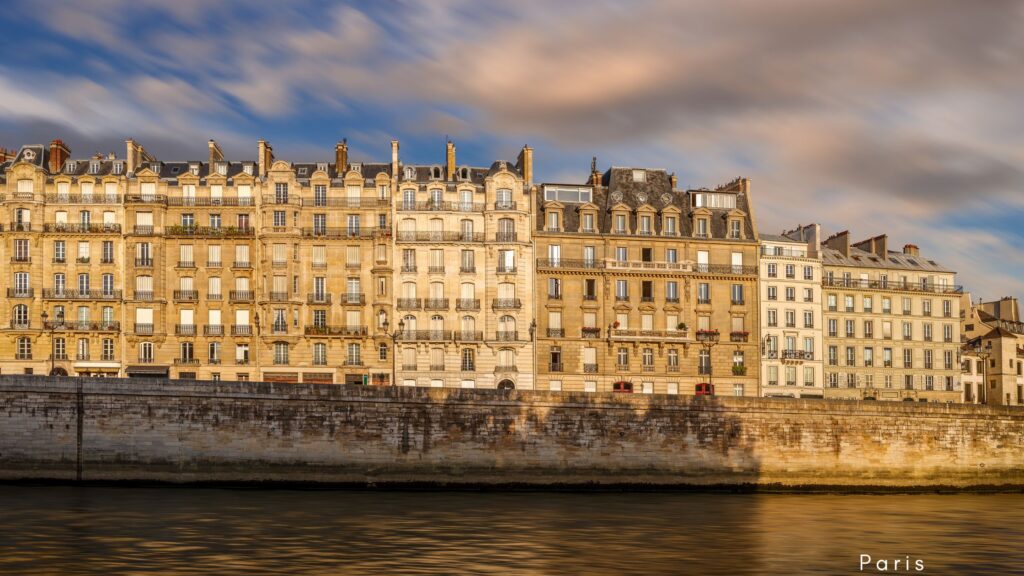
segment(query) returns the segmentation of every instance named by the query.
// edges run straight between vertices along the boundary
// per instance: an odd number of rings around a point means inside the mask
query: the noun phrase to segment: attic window
[[[361,173],[361,163],[352,163],[350,166],[351,170],[357,173]]]
[[[179,166],[172,166],[171,169],[171,173],[176,174],[180,172],[181,167]]]
[[[66,162],[65,167],[65,171],[69,173],[73,173],[77,170],[77,165],[76,161],[75,161],[70,160]]]
[[[328,164],[326,163],[318,163],[317,166],[317,171],[327,172],[328,170]]]
[[[91,163],[90,161],[90,168],[89,170],[91,174],[95,174],[99,172],[100,168],[100,162],[96,161],[92,161]]]
[[[632,178],[633,182],[641,183],[642,182],[646,182],[646,170],[632,170]]]
[[[227,171],[227,163],[223,162],[221,162],[217,164],[216,170],[218,174],[223,176],[226,175]]]
[[[415,171],[414,167],[410,166],[405,168],[404,172],[406,181],[407,180],[414,180],[415,176]]]
[[[932,260],[928,260],[928,263],[934,266],[937,266],[936,262]]]
[[[191,174],[197,176],[199,175],[199,168],[198,166],[194,166],[190,168],[190,170]]]
[[[115,174],[121,174],[123,170],[123,162],[114,162],[112,166],[112,173]]]
[[[436,179],[440,179],[441,177],[441,168],[438,166],[436,166],[431,169],[432,178]]]
[[[912,259],[908,258],[907,261],[910,265],[915,266],[919,266],[918,262]]]
[[[161,169],[161,166],[159,162],[154,162],[150,164],[150,169],[154,172],[159,173]]]
[[[303,176],[307,175],[308,171],[308,167],[299,167],[298,170],[298,175]]]
[[[245,164],[243,167],[243,172],[246,174],[251,176],[253,173],[253,165],[251,164]]]
[[[27,161],[32,161],[35,157],[35,153],[31,150],[26,150],[23,155],[23,159]]]
[[[465,167],[464,167],[460,169],[459,173],[462,180],[469,180],[469,169]]]

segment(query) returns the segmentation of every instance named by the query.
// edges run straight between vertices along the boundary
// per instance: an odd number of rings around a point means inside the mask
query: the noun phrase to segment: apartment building
[[[962,396],[959,361],[960,337],[960,296],[963,288],[955,284],[955,274],[933,260],[921,256],[916,246],[908,244],[900,251],[889,251],[884,234],[854,244],[845,230],[826,239],[822,246],[826,398],[958,402]]]
[[[1024,404],[1024,324],[1020,320],[1018,299],[1008,297],[988,302],[972,302],[969,294],[964,294],[961,301],[962,309],[964,343],[962,351],[962,364],[964,387],[964,402],[971,403],[1009,406]]]
[[[456,160],[456,146],[449,140],[443,165],[400,165],[396,173],[397,189],[394,206],[397,229],[394,243],[396,304],[391,326],[395,333],[397,354],[396,382],[402,385],[533,389],[534,349],[534,252],[532,235],[533,207],[531,200],[532,149],[524,147],[516,163],[498,161],[487,167],[460,166]]]
[[[757,264],[758,240],[751,204],[749,180],[739,179],[714,189],[679,190],[675,177],[660,169],[614,167],[600,174],[594,162],[589,180],[583,184],[540,184],[536,199],[538,358],[538,389],[601,392],[620,391],[678,394],[708,393],[712,384],[716,394],[747,396],[759,395]]]
[[[822,269],[820,251],[820,226],[812,223],[778,235],[760,234],[761,248],[759,265],[761,373],[761,391],[766,396],[823,398],[824,393],[822,319]]]

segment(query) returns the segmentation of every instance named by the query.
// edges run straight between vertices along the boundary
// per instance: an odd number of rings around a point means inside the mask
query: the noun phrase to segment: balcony
[[[251,227],[231,227],[191,226],[173,225],[165,228],[164,236],[173,237],[197,237],[212,238],[251,237],[255,236],[255,228]]]
[[[429,201],[407,202],[404,201],[398,204],[398,212],[419,211],[441,211],[464,212],[484,212],[484,204],[480,203],[451,201],[439,201],[427,200]]]
[[[24,263],[27,264],[32,262],[31,256],[25,255],[17,255],[11,257],[11,263],[20,264]]]
[[[517,298],[499,298],[492,300],[492,310],[501,310],[520,309],[522,306],[521,300]]]
[[[78,194],[52,194],[45,194],[45,199],[47,203],[65,204],[121,204],[121,196],[116,194],[107,195],[107,194],[82,195]]]
[[[252,325],[240,325],[236,324],[231,326],[231,335],[245,337],[253,335],[253,329]]]
[[[494,369],[495,374],[496,373],[504,372],[509,373],[518,373],[518,367],[514,365],[497,365]]]
[[[444,330],[406,330],[398,333],[396,339],[403,341],[442,341],[449,340],[451,335],[450,331]]]
[[[514,342],[519,340],[517,331],[497,331],[495,334],[495,340],[503,342]]]
[[[353,337],[364,337],[368,334],[368,330],[367,326],[350,325],[314,325],[305,325],[304,330],[305,335],[314,336],[330,336]]]
[[[65,290],[43,289],[43,299],[78,300],[115,300],[121,298],[122,290]]]
[[[373,196],[368,196],[364,197],[342,197],[300,198],[300,203],[302,207],[330,207],[353,208],[387,208],[390,204],[391,198],[381,198]]]
[[[7,288],[7,298],[34,298],[34,288]]]
[[[48,321],[43,323],[44,330],[65,331],[98,331],[103,332],[116,331],[120,330],[120,323],[116,321],[59,321]]]
[[[135,258],[135,267],[153,267],[153,258]]]
[[[593,259],[565,259],[559,258],[555,259],[545,258],[540,258],[536,260],[538,268],[578,269],[598,269],[605,268],[604,262]]]
[[[113,223],[102,223],[98,224],[86,223],[58,223],[52,224],[48,223],[43,225],[43,232],[68,233],[121,233],[121,225]]]
[[[207,261],[205,265],[209,268],[218,268],[222,267],[222,263],[219,259],[215,261]]]
[[[417,364],[402,364],[401,366],[401,370],[406,371],[416,371],[419,369],[418,368]]]
[[[391,228],[360,227],[323,227],[316,226],[312,227],[304,227],[300,229],[303,237],[312,238],[341,239],[370,239],[391,236]]]
[[[711,301],[710,297],[698,297],[697,300],[697,304],[700,305],[710,305]]]
[[[307,303],[309,304],[330,305],[332,302],[332,298],[331,294],[327,293],[308,293],[307,296]]]
[[[493,204],[493,209],[497,211],[511,211],[517,209],[517,203],[513,201],[498,201]]]
[[[199,366],[199,360],[195,358],[174,358],[174,365],[185,366]]]
[[[426,299],[424,303],[424,310],[449,310],[449,299],[445,298],[432,298],[430,299]]]
[[[730,342],[747,342],[749,338],[749,331],[731,331],[730,334]]]
[[[354,366],[358,367],[364,365],[361,359],[357,358],[350,358],[343,361],[343,366]]]
[[[253,292],[248,290],[241,291],[237,290],[229,291],[229,301],[234,302],[251,302],[254,297]]]
[[[151,236],[155,234],[155,230],[153,225],[135,225],[133,228],[133,234],[141,236]]]
[[[627,363],[616,363],[616,371],[623,372],[629,371],[629,364]]]
[[[496,232],[495,239],[496,242],[517,242],[517,233],[515,232],[503,231],[505,232],[500,231]]]
[[[697,330],[696,335],[696,341],[704,343],[716,343],[720,340],[720,335],[719,331],[715,330]]]
[[[285,322],[275,322],[271,324],[271,334],[288,334],[288,324]]]
[[[445,268],[442,264],[441,266],[429,266],[428,269],[428,273],[433,274],[444,274],[445,272]]]
[[[470,342],[478,342],[483,340],[483,331],[453,331],[453,338],[455,341]]]
[[[271,292],[268,294],[270,302],[287,302],[289,299],[289,292]]]
[[[132,204],[136,203],[149,204],[166,204],[166,195],[134,194],[127,194],[124,198],[125,203]]]
[[[562,328],[547,328],[547,336],[550,337],[561,338],[565,336],[565,330]]]
[[[734,275],[755,275],[759,272],[757,266],[728,265],[710,264],[696,264],[693,268],[695,272],[705,274]]]
[[[30,353],[17,352],[16,354],[15,352],[15,359],[18,360],[32,360],[32,354]]]
[[[675,330],[646,330],[624,329],[614,329],[610,330],[612,339],[632,339],[643,340],[666,339],[686,339],[688,335],[687,331]]]
[[[561,362],[552,362],[548,364],[548,368],[549,372],[564,372],[564,367]]]
[[[197,301],[199,297],[199,292],[196,290],[173,290],[173,299],[176,301]]]
[[[152,335],[154,332],[154,325],[151,323],[134,323],[134,333],[138,335]]]
[[[453,231],[398,231],[396,239],[400,242],[484,242],[484,237],[483,233],[476,233]]]
[[[480,299],[456,299],[456,311],[476,311],[480,310]]]
[[[581,330],[581,337],[585,339],[595,339],[600,338],[601,329],[596,327],[582,327]]]
[[[177,263],[176,267],[181,268],[195,268],[196,266],[194,261],[187,261],[179,260]]]
[[[221,301],[222,299],[222,294],[218,292],[219,293],[208,293],[206,299],[209,301]]]
[[[217,325],[204,325],[204,336],[224,336],[224,326],[219,324]]]
[[[239,269],[246,269],[251,268],[251,262],[247,261],[234,261],[232,267]]]
[[[264,194],[262,198],[262,204],[267,205],[299,205],[301,202],[301,198],[296,195],[291,195],[285,194],[281,195],[273,194]]]
[[[730,303],[734,306],[740,306],[745,305],[745,301],[744,299],[740,299],[732,298]]]
[[[253,198],[249,197],[189,197],[175,196],[173,197],[167,197],[166,202],[168,206],[197,206],[201,207],[218,206],[227,206],[232,207],[243,206],[255,206]]]
[[[196,335],[196,325],[192,324],[175,324],[175,334],[181,336],[192,336]]]
[[[430,364],[429,367],[429,371],[436,372],[441,372],[445,370],[444,364],[440,364]]]
[[[418,310],[422,308],[422,299],[418,298],[397,298],[397,310]]]
[[[142,291],[136,290],[133,294],[135,300],[152,301],[154,297],[153,291]]]
[[[361,305],[365,304],[365,298],[363,294],[359,293],[343,293],[339,295],[340,304],[345,305]]]
[[[401,267],[401,272],[406,273],[417,273],[417,266],[414,264],[403,264]]]
[[[829,287],[872,289],[880,289],[897,291],[920,292],[943,294],[961,294],[963,290],[962,286],[954,285],[925,284],[908,282],[867,280],[835,278],[824,278],[821,286]],[[910,314],[909,310],[903,313]]]
[[[11,222],[8,230],[12,232],[26,232],[31,231],[32,227],[30,222]]]
[[[90,353],[88,352],[80,352],[76,354],[76,360],[79,361],[89,361],[90,359]]]
[[[744,365],[734,365],[731,367],[732,375],[737,376],[745,376],[747,373],[747,367]]]
[[[476,273],[476,267],[474,266],[468,266],[462,265],[464,266],[460,266],[460,273]]]
[[[782,360],[813,360],[813,351],[795,350],[783,350],[781,356]]]
[[[500,265],[496,267],[496,272],[502,274],[514,274],[517,272],[517,268],[514,266]]]
[[[667,271],[680,272],[690,270],[687,264],[678,262],[648,261],[610,260],[603,267],[614,270],[650,272]]]
[[[598,373],[598,364],[594,363],[583,363],[583,373]]]

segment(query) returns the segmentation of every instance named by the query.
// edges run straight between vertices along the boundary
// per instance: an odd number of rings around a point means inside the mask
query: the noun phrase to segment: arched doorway
[[[515,390],[515,384],[511,380],[505,379],[498,383],[497,388],[499,390]]]
[[[60,367],[56,367],[51,370],[50,375],[51,376],[67,376],[68,374],[66,370],[64,368]]]

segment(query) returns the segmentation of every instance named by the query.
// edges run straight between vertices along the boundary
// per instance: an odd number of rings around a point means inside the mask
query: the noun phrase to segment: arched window
[[[463,333],[467,335],[472,334],[475,330],[475,318],[467,315],[462,317],[461,320],[460,328]]]
[[[505,315],[500,317],[499,321],[498,326],[499,331],[512,332],[516,331],[516,321],[514,317],[509,315]]]
[[[23,328],[27,328],[29,324],[29,310],[27,305],[21,304],[14,306],[12,313],[12,322],[18,327]]]
[[[402,192],[402,205],[404,209],[409,210],[415,209],[415,189],[404,189]]]
[[[154,344],[148,341],[140,343],[139,350],[139,361],[145,363],[152,362],[154,359]]]
[[[405,316],[402,320],[404,323],[404,330],[407,332],[414,332],[416,329],[416,316],[411,314]]]
[[[463,241],[473,241],[473,236],[474,228],[473,221],[468,219],[464,219],[460,221],[460,228],[461,236]]]
[[[433,315],[430,319],[430,330],[434,332],[439,332],[444,330],[444,320],[443,316],[439,315]]]
[[[404,282],[402,285],[402,290],[403,298],[412,299],[416,298],[417,287],[415,282]]]
[[[429,199],[431,207],[436,209],[441,207],[443,198],[443,190],[439,188],[434,188],[429,191]]]
[[[429,229],[431,241],[432,240],[438,241],[443,240],[443,233],[444,229],[443,220],[439,218],[432,218],[429,222]]]

